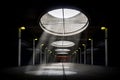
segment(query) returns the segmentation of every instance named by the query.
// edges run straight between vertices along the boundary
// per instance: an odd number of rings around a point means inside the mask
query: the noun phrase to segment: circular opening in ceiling
[[[54,41],[56,42],[52,42],[51,45],[55,47],[71,47],[75,45],[76,44],[70,41]]]
[[[70,51],[70,49],[55,49],[55,51]]]
[[[56,9],[48,12],[48,14],[49,14],[54,17],[59,18],[70,18],[75,16],[80,13],[80,11],[72,9],[64,9],[60,8],[62,9]],[[63,15],[64,13],[64,17]]]
[[[39,23],[41,28],[46,32],[50,34],[56,35],[59,36],[69,36],[77,34],[83,31],[88,27],[89,23],[87,16],[82,12],[74,9],[62,8],[58,9],[57,9],[49,11],[41,17],[40,21]]]
[[[55,54],[69,54],[66,52],[58,52]]]

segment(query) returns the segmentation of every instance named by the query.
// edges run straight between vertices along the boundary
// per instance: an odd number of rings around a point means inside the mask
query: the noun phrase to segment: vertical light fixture
[[[18,39],[19,37],[18,42],[18,65],[20,68],[21,64],[21,30],[25,30],[25,29],[24,25],[22,28],[21,26],[18,30]]]
[[[44,62],[46,65],[47,61],[47,54],[48,48],[46,46],[44,54]]]
[[[43,51],[42,53],[42,48],[44,45],[45,44],[41,44],[40,47],[40,64],[42,64],[42,55]]]
[[[80,57],[80,63],[82,63],[82,59],[81,52],[81,48],[79,46],[80,53],[79,51]]]
[[[76,50],[76,63],[78,63],[78,50]]]
[[[108,29],[105,27],[100,27],[102,28],[100,29],[105,31],[105,66],[108,66],[108,45],[107,47],[108,43]]]
[[[93,65],[94,64],[93,61],[93,56],[94,58],[93,53],[93,39],[89,38],[89,41],[91,41],[91,64]]]
[[[35,41],[38,39],[36,38],[34,39],[33,40],[33,65],[35,65],[35,53],[36,55],[35,48]]]
[[[86,64],[86,45],[84,44],[81,45],[84,47],[84,64]]]

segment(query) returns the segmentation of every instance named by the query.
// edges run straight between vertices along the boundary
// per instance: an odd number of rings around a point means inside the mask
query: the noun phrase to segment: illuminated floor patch
[[[27,74],[39,76],[41,75],[41,76],[45,75],[54,76],[62,76],[63,75],[63,71],[61,70],[41,70],[37,71],[29,71],[25,73]],[[65,75],[72,75],[76,74],[76,72],[70,71],[65,71]]]

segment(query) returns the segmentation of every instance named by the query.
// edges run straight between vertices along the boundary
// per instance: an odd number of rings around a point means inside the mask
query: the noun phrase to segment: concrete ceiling
[[[95,2],[89,1],[82,1],[82,2],[78,0],[70,0],[72,1],[66,0],[41,0],[39,1],[30,1],[26,2],[22,1],[14,2],[14,4],[8,5],[8,7],[3,11],[5,11],[6,19],[4,20],[7,20],[9,24],[6,25],[6,23],[4,24],[8,27],[5,27],[9,30],[11,26],[12,29],[15,28],[17,29],[18,28],[21,26],[25,26],[30,33],[30,35],[31,33],[33,38],[34,37],[35,37],[39,38],[43,32],[39,25],[39,20],[43,14],[44,14],[48,11],[55,8],[59,8],[64,7],[80,9],[85,12],[85,13],[89,18],[89,23],[90,21],[88,28],[80,34],[67,37],[65,37],[66,40],[70,40],[79,45],[75,47],[77,48],[82,44],[80,43],[86,43],[86,40],[89,38],[94,37],[95,40],[99,42],[103,39],[104,39],[104,32],[100,30],[100,27],[104,26],[110,29],[111,31],[113,24],[114,26],[113,19],[115,19],[113,12],[110,10],[114,7],[111,6],[111,4],[107,4],[103,1],[93,1]],[[57,40],[61,40],[62,37],[50,35],[51,34],[44,33],[48,35],[45,37],[49,37],[50,40],[50,37]],[[48,44],[48,42],[49,40],[46,41],[47,46]],[[32,37],[30,36],[27,36],[27,37],[25,38]],[[10,27],[7,26],[10,25]],[[18,35],[16,34],[15,34],[16,36]],[[80,44],[78,44],[79,42]],[[12,26],[13,25],[15,26]]]

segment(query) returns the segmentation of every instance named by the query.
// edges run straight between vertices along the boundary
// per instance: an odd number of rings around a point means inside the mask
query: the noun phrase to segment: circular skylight
[[[71,51],[68,49],[55,49],[55,51]]]
[[[58,52],[55,54],[69,54],[66,52]]]
[[[88,27],[89,23],[88,19],[86,15],[80,11],[72,9],[63,8],[61,9],[62,8],[58,9],[52,10],[43,15],[40,19],[40,22],[39,23],[41,28],[46,32],[53,35],[60,36],[69,36],[77,34],[83,31]]]
[[[54,41],[56,42],[52,42],[51,45],[55,47],[71,47],[75,45],[76,44],[70,41]]]
[[[80,11],[72,9],[57,9],[55,10],[50,11],[47,13],[53,16],[53,17],[60,18],[70,18],[75,16],[80,13]]]

